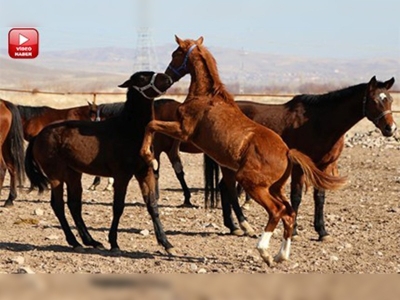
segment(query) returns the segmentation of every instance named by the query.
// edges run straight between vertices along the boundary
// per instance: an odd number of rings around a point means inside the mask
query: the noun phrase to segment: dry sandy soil
[[[299,213],[300,239],[293,242],[290,260],[270,268],[261,260],[255,247],[257,239],[248,237],[237,237],[229,235],[227,229],[223,226],[220,209],[205,210],[203,197],[202,155],[182,154],[187,180],[192,192],[192,201],[198,208],[179,208],[183,198],[180,187],[166,156],[162,156],[161,166],[161,198],[159,202],[162,221],[168,237],[180,254],[170,258],[156,242],[150,218],[145,208],[136,182],[132,179],[126,200],[126,206],[119,228],[119,243],[123,254],[114,255],[107,251],[100,251],[87,248],[86,253],[75,253],[67,244],[59,224],[50,207],[48,192],[38,196],[36,192],[28,194],[26,189],[21,191],[13,208],[0,208],[0,273],[16,273],[25,271],[39,273],[263,273],[400,273],[399,243],[400,185],[400,144],[393,139],[388,142],[377,134],[371,136],[352,136],[340,159],[340,174],[348,176],[348,185],[341,190],[327,193],[326,216],[326,227],[334,239],[329,243],[316,241],[317,235],[312,227],[313,213],[312,193],[306,194]],[[84,191],[83,216],[93,236],[108,247],[107,237],[112,215],[112,193],[103,190],[107,183],[104,179],[96,192]],[[246,213],[249,221],[260,234],[266,223],[268,215],[255,203]],[[281,225],[271,241],[271,253],[277,253],[281,239]],[[92,176],[84,176],[83,184],[86,189],[92,181]],[[8,180],[1,198],[3,202],[8,192]]]

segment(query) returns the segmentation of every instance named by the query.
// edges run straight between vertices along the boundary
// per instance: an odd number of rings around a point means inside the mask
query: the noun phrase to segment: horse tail
[[[6,138],[10,143],[10,151],[11,155],[12,163],[15,169],[16,174],[19,185],[22,185],[25,179],[24,156],[24,140],[22,122],[20,114],[16,106],[10,102],[4,101],[5,105],[10,111],[12,115],[12,120],[10,130]]]
[[[307,186],[311,185],[319,189],[334,190],[339,188],[343,186],[346,182],[346,177],[341,177],[328,175],[317,168],[311,158],[296,149],[290,149],[288,152],[288,157],[291,162],[295,164],[299,164],[303,171],[305,176],[305,182]]]
[[[48,178],[44,175],[41,169],[38,164],[35,160],[33,156],[33,148],[36,137],[33,137],[30,141],[26,151],[25,160],[25,167],[26,173],[31,183],[32,187],[37,187],[39,191],[39,194],[46,190],[49,182]]]

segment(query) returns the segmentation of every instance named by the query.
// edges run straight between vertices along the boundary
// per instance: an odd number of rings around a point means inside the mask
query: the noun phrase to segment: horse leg
[[[92,185],[87,189],[92,191],[96,190],[97,186],[99,185],[101,181],[101,177],[99,176],[95,176],[95,177],[92,184]]]
[[[1,155],[1,148],[0,150],[0,194],[1,196],[3,186],[6,173],[7,169]]]
[[[15,200],[17,196],[16,177],[16,171],[13,166],[9,165],[8,164],[8,169],[10,176],[10,188],[8,197],[4,204],[4,207],[10,207],[14,205],[13,201]]]
[[[271,189],[271,193],[275,199],[279,199],[284,206],[284,211],[282,215],[282,219],[284,227],[284,232],[281,247],[278,253],[274,258],[274,262],[281,262],[289,259],[291,243],[291,238],[293,234],[295,218],[296,216],[295,212],[287,199],[284,195],[283,186],[279,189]]]
[[[298,236],[297,227],[298,226],[297,221],[297,216],[300,204],[301,204],[303,190],[304,182],[304,176],[302,171],[299,167],[295,165],[292,170],[291,186],[290,193],[290,198],[292,207],[294,210],[296,214],[295,222],[294,226],[293,235],[294,237]]]
[[[234,235],[238,236],[242,236],[244,233],[235,223],[232,217],[232,208],[230,203],[229,190],[226,185],[226,184],[222,178],[219,184],[219,187],[221,195],[221,199],[223,218],[224,225],[229,229],[231,234]]]
[[[162,245],[167,252],[171,255],[176,255],[176,251],[172,245],[168,240],[162,226],[159,216],[158,205],[157,200],[155,196],[155,180],[153,172],[149,167],[147,173],[143,174],[138,174],[135,176],[138,181],[145,204],[148,211],[151,217],[153,224],[156,237],[158,243]]]
[[[113,217],[112,222],[109,233],[109,242],[111,246],[111,251],[114,252],[119,253],[120,249],[117,242],[117,232],[120,218],[124,210],[125,204],[125,198],[128,184],[131,177],[127,178],[115,178],[114,185],[113,209]]]
[[[194,205],[190,202],[191,195],[190,191],[186,183],[184,176],[183,166],[179,153],[180,141],[176,140],[175,139],[171,148],[167,153],[170,162],[173,167],[175,174],[179,181],[181,186],[184,193],[184,201],[183,205],[180,206],[184,207],[193,207]]]
[[[174,138],[186,142],[190,134],[184,130],[185,126],[185,118],[182,124],[180,122],[172,121],[168,122],[156,120],[152,120],[146,127],[142,145],[140,152],[140,156],[144,159],[147,164],[153,168],[153,170],[158,170],[158,162],[154,157],[154,153],[150,150],[153,143],[154,137],[154,132],[159,132],[165,134]]]
[[[327,241],[331,238],[330,237],[325,228],[324,215],[323,210],[324,212],[325,196],[325,190],[314,189],[314,202],[315,206],[314,215],[314,229],[315,229],[319,236],[319,241]]]
[[[229,200],[228,200],[233,209],[238,220],[241,228],[245,234],[252,237],[256,237],[256,233],[250,225],[245,217],[241,208],[239,204],[236,187],[236,179],[235,172],[227,168],[221,167],[222,174],[223,176],[222,180],[225,184],[224,189],[225,187],[225,192]]]
[[[87,246],[92,246],[100,249],[104,249],[104,246],[99,242],[93,239],[88,230],[86,226],[82,217],[82,184],[81,182],[82,174],[71,170],[69,170],[68,175],[66,182],[67,188],[67,203],[72,217],[74,221],[79,234],[83,242]]]
[[[84,250],[82,246],[76,239],[72,232],[65,215],[65,212],[63,196],[63,183],[58,181],[51,181],[51,206],[55,214],[58,219],[63,230],[67,241],[69,245],[73,247],[75,251],[79,252],[83,252]]]
[[[114,178],[110,177],[108,179],[108,183],[105,189],[103,190],[108,191],[113,191]]]

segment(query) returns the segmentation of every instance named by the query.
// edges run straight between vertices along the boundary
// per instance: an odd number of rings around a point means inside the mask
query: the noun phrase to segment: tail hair
[[[292,163],[300,165],[304,173],[305,177],[305,184],[308,186],[314,186],[315,188],[329,190],[334,190],[343,187],[347,180],[346,177],[333,176],[325,173],[318,169],[310,157],[309,157],[296,149],[290,149],[288,152],[288,158]]]
[[[48,179],[43,173],[40,167],[36,161],[35,160],[33,154],[33,148],[36,137],[35,137],[30,140],[30,141],[26,151],[25,160],[25,167],[26,173],[31,183],[32,187],[34,187],[38,188],[40,194],[45,190],[47,189],[49,181]]]
[[[10,102],[3,100],[6,106],[10,111],[12,115],[12,120],[10,130],[6,138],[10,143],[10,149],[12,162],[14,166],[17,178],[18,184],[22,185],[25,179],[24,156],[24,138],[23,133],[22,122],[20,114],[16,106]]]

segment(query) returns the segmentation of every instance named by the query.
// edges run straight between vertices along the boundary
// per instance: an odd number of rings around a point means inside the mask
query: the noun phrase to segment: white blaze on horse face
[[[379,94],[380,100],[382,101],[386,99],[387,98],[386,94],[382,92],[382,93]]]
[[[263,232],[259,241],[257,245],[257,249],[268,249],[271,236],[272,236],[272,232]]]

